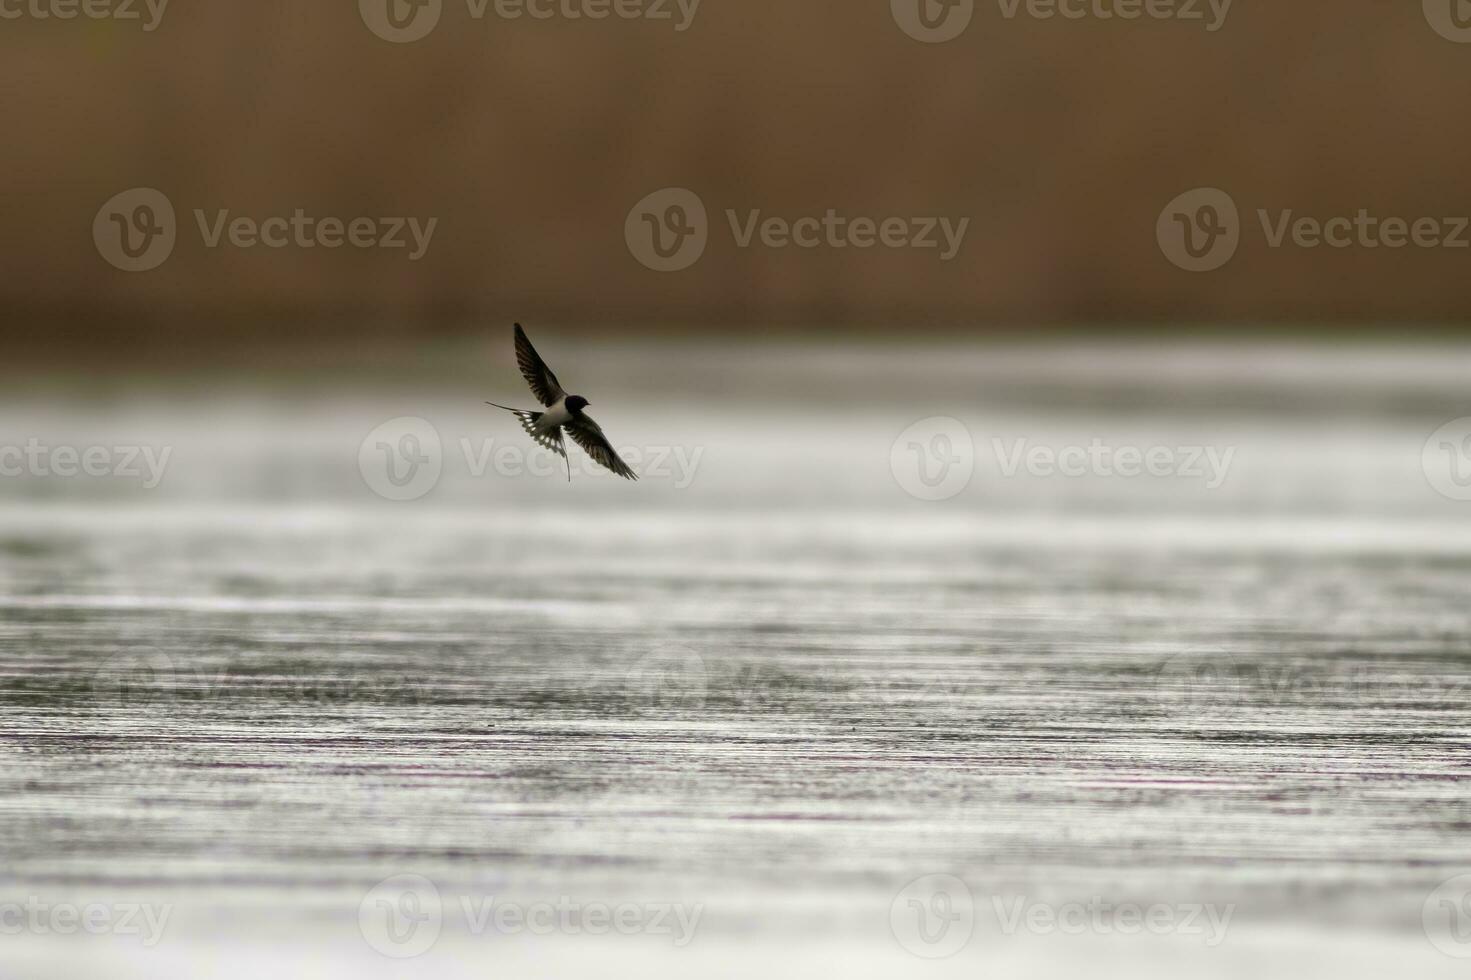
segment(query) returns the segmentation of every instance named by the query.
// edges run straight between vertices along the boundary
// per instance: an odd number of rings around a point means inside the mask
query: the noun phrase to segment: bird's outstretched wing
[[[582,415],[566,425],[566,430],[583,450],[598,463],[619,476],[636,482],[639,476],[617,455],[598,424],[586,415]]]
[[[565,396],[565,392],[557,378],[535,350],[521,325],[517,322],[514,329],[516,354],[519,368],[536,398],[545,406],[552,406]]]

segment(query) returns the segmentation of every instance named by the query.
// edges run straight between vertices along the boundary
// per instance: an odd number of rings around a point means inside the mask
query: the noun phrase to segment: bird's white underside
[[[537,423],[538,430],[549,431],[570,423],[574,417],[571,412],[566,406],[565,396],[547,409]]]

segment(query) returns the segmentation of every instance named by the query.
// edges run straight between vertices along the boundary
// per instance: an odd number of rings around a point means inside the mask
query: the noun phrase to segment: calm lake
[[[30,381],[4,396],[2,444],[30,451],[0,486],[0,975],[17,977],[504,976],[1218,976],[1463,977],[1470,942],[1471,799],[1471,504],[1458,499],[1457,437],[1433,434],[1470,411],[1471,349],[1186,344],[1051,348],[588,347],[556,361],[618,447],[633,450],[646,477],[635,485],[529,454],[513,419],[480,403],[529,404],[502,343],[404,365],[388,360],[312,379],[312,368]]]

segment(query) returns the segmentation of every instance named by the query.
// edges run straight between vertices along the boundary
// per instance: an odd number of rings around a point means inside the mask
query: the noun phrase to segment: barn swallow
[[[583,412],[590,403],[581,395],[568,395],[554,374],[535,350],[521,325],[514,325],[515,350],[519,367],[532,392],[547,411],[537,412],[516,409],[490,402],[485,404],[511,412],[519,419],[523,428],[539,445],[562,456],[567,463],[569,483],[572,477],[563,436],[564,429],[591,458],[620,477],[636,481],[639,477],[616,453],[598,424]]]

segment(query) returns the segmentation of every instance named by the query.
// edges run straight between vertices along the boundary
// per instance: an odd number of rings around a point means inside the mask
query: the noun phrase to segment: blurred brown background
[[[353,0],[174,3],[152,33],[136,21],[0,19],[3,161],[0,297],[13,339],[119,344],[187,335],[192,341],[459,331],[517,319],[568,324],[917,326],[968,332],[1026,324],[1403,323],[1453,325],[1471,313],[1471,250],[1268,249],[1254,219],[1257,207],[1327,217],[1368,209],[1382,217],[1471,215],[1471,130],[1465,125],[1471,48],[1436,35],[1418,2],[1236,2],[1217,33],[1200,22],[1006,19],[995,0],[979,2],[969,31],[945,45],[920,44],[899,29],[885,0],[704,0],[686,32],[670,21],[471,18],[464,0],[447,0],[439,27],[416,44],[389,44],[368,30]],[[964,250],[949,264],[930,251],[735,248],[725,227],[725,208],[796,218],[835,208],[848,215],[970,217]],[[403,251],[203,248],[192,209],[241,215],[410,216],[440,219],[428,255],[410,263]],[[1247,230],[1235,261],[1213,274],[1187,274],[1164,260],[1153,234],[1161,208],[1183,190],[1206,185],[1227,189],[1240,205]],[[642,196],[669,185],[694,189],[711,209],[712,239],[704,259],[686,272],[659,274],[636,263],[622,240],[625,216]],[[139,185],[161,189],[179,210],[179,247],[161,269],[129,275],[102,262],[90,236],[94,215],[110,196]]]

